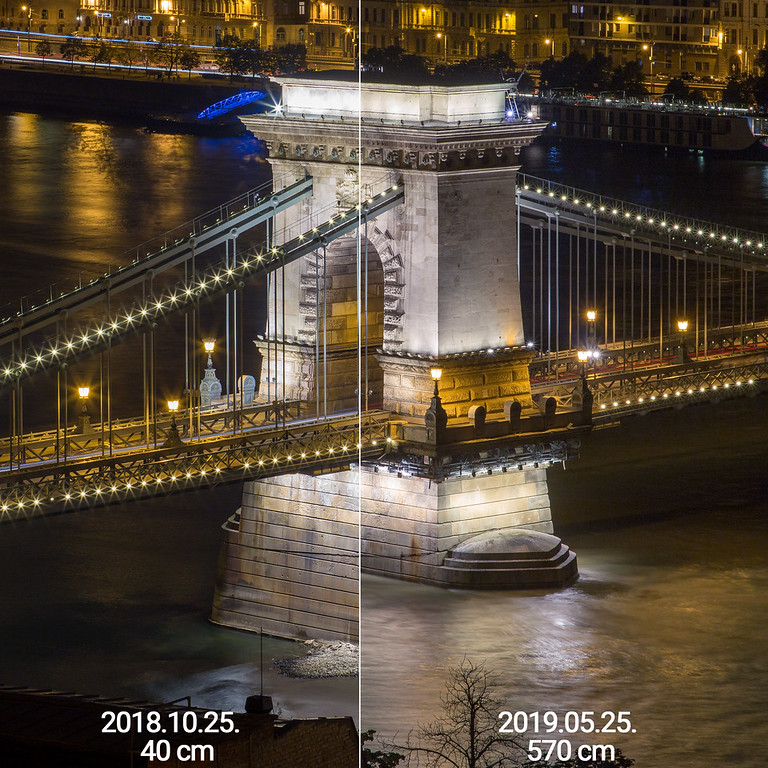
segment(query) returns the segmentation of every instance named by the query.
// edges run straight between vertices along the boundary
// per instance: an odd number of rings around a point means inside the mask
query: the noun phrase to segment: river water
[[[0,527],[0,683],[169,701],[190,694],[196,706],[243,710],[246,695],[258,692],[261,682],[259,637],[212,625],[208,621],[216,571],[220,527],[239,505],[239,488],[232,487]],[[68,286],[104,273],[112,266],[127,263],[121,256],[128,249],[269,180],[269,170],[252,139],[212,139],[147,133],[133,126],[24,114],[0,114],[0,306],[53,283]],[[277,675],[270,659],[304,654],[301,644],[264,638],[264,692],[273,695],[277,709],[286,716],[357,715],[358,680],[297,681]],[[117,350],[113,363],[122,374],[114,377],[113,401],[129,401],[141,387],[141,363]],[[172,334],[164,334],[158,358],[158,381],[179,380],[184,358],[171,354]],[[43,412],[51,425],[51,397],[43,385],[25,391],[26,423]],[[223,322],[210,318],[215,335],[222,336]],[[78,366],[87,375],[89,362]]]
[[[765,399],[759,398],[638,418],[616,429],[596,431],[584,444],[581,459],[549,473],[555,527],[579,555],[581,578],[572,588],[554,593],[463,593],[370,578],[363,578],[363,727],[401,736],[436,713],[446,669],[466,656],[498,671],[511,708],[532,711],[630,711],[636,733],[610,739],[643,768],[699,768],[703,765],[763,766],[768,696],[766,601],[768,518],[765,501],[768,437]],[[219,526],[238,504],[238,489],[226,489],[0,527],[0,682],[166,700],[189,694],[198,705],[240,709],[245,696],[259,686],[259,643],[256,637],[210,625],[207,621],[215,573]],[[41,281],[76,280],[81,272],[101,272],[125,249],[261,182],[267,172],[253,140],[152,135],[130,126],[13,114],[0,116],[0,256],[3,266],[0,304],[38,288]],[[768,166],[755,161],[538,147],[527,152],[525,170],[610,195],[758,230],[768,218]],[[293,681],[277,676],[268,660],[302,651],[292,643],[264,639],[264,685],[287,715],[354,714],[357,707],[357,680]]]

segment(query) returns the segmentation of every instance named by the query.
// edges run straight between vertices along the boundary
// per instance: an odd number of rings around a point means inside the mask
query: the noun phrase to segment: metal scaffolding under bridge
[[[721,398],[762,387],[766,377],[768,297],[768,234],[747,231],[665,212],[522,174],[518,175],[518,266],[528,345],[537,351],[531,369],[532,393],[553,396],[563,405],[569,404],[585,376],[594,395],[595,421],[608,420],[626,413],[653,409],[683,402]]]

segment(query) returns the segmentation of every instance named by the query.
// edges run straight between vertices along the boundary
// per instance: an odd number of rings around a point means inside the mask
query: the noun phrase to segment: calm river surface
[[[583,458],[549,474],[556,529],[578,553],[582,577],[574,587],[557,593],[461,593],[369,578],[363,579],[363,727],[402,735],[436,713],[446,669],[466,655],[499,671],[511,708],[532,711],[630,710],[636,733],[612,740],[643,768],[699,768],[703,765],[762,766],[768,729],[767,508],[768,402],[760,398],[637,419],[616,430],[599,430],[584,443]],[[259,686],[258,638],[207,623],[218,549],[218,528],[238,504],[237,488],[0,527],[0,682],[165,700],[190,694],[198,705],[240,709],[245,696]],[[38,288],[41,282],[76,280],[81,272],[101,272],[129,247],[260,183],[267,173],[253,141],[152,135],[131,127],[26,115],[0,115],[0,304]],[[758,162],[626,153],[535,148],[526,154],[526,171],[619,197],[756,229],[768,229],[768,166]],[[264,683],[286,715],[353,714],[357,707],[357,680],[290,682],[266,666]],[[291,643],[265,639],[264,659],[301,652]]]

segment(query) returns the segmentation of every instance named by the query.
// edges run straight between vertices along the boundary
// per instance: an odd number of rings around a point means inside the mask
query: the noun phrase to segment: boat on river
[[[668,150],[679,150],[717,152],[739,152],[764,151],[768,126],[768,118],[753,114],[750,110],[712,106],[697,106],[671,102],[639,100],[607,97],[574,96],[542,98],[535,102],[540,118],[550,122],[544,135],[559,139],[656,146]]]

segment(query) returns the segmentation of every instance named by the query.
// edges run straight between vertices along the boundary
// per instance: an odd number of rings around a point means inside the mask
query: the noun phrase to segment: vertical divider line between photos
[[[356,268],[358,354],[357,387],[358,429],[358,495],[357,502],[358,524],[358,657],[358,730],[362,733],[362,659],[363,637],[362,604],[362,464],[363,421],[362,404],[362,335],[361,276],[361,226],[363,194],[362,159],[362,70],[360,58],[362,37],[363,0],[358,0],[357,39],[357,46],[352,42],[353,65],[357,75],[357,121],[358,137],[357,158],[358,198],[357,203],[358,219],[356,231]],[[367,310],[365,316],[366,330],[365,334],[366,374],[366,392],[365,396],[367,404]],[[362,768],[362,747],[358,744],[358,762]],[[367,279],[366,281],[366,304],[367,302]],[[365,266],[367,278],[367,257]],[[366,218],[366,236],[367,234],[367,216]]]

